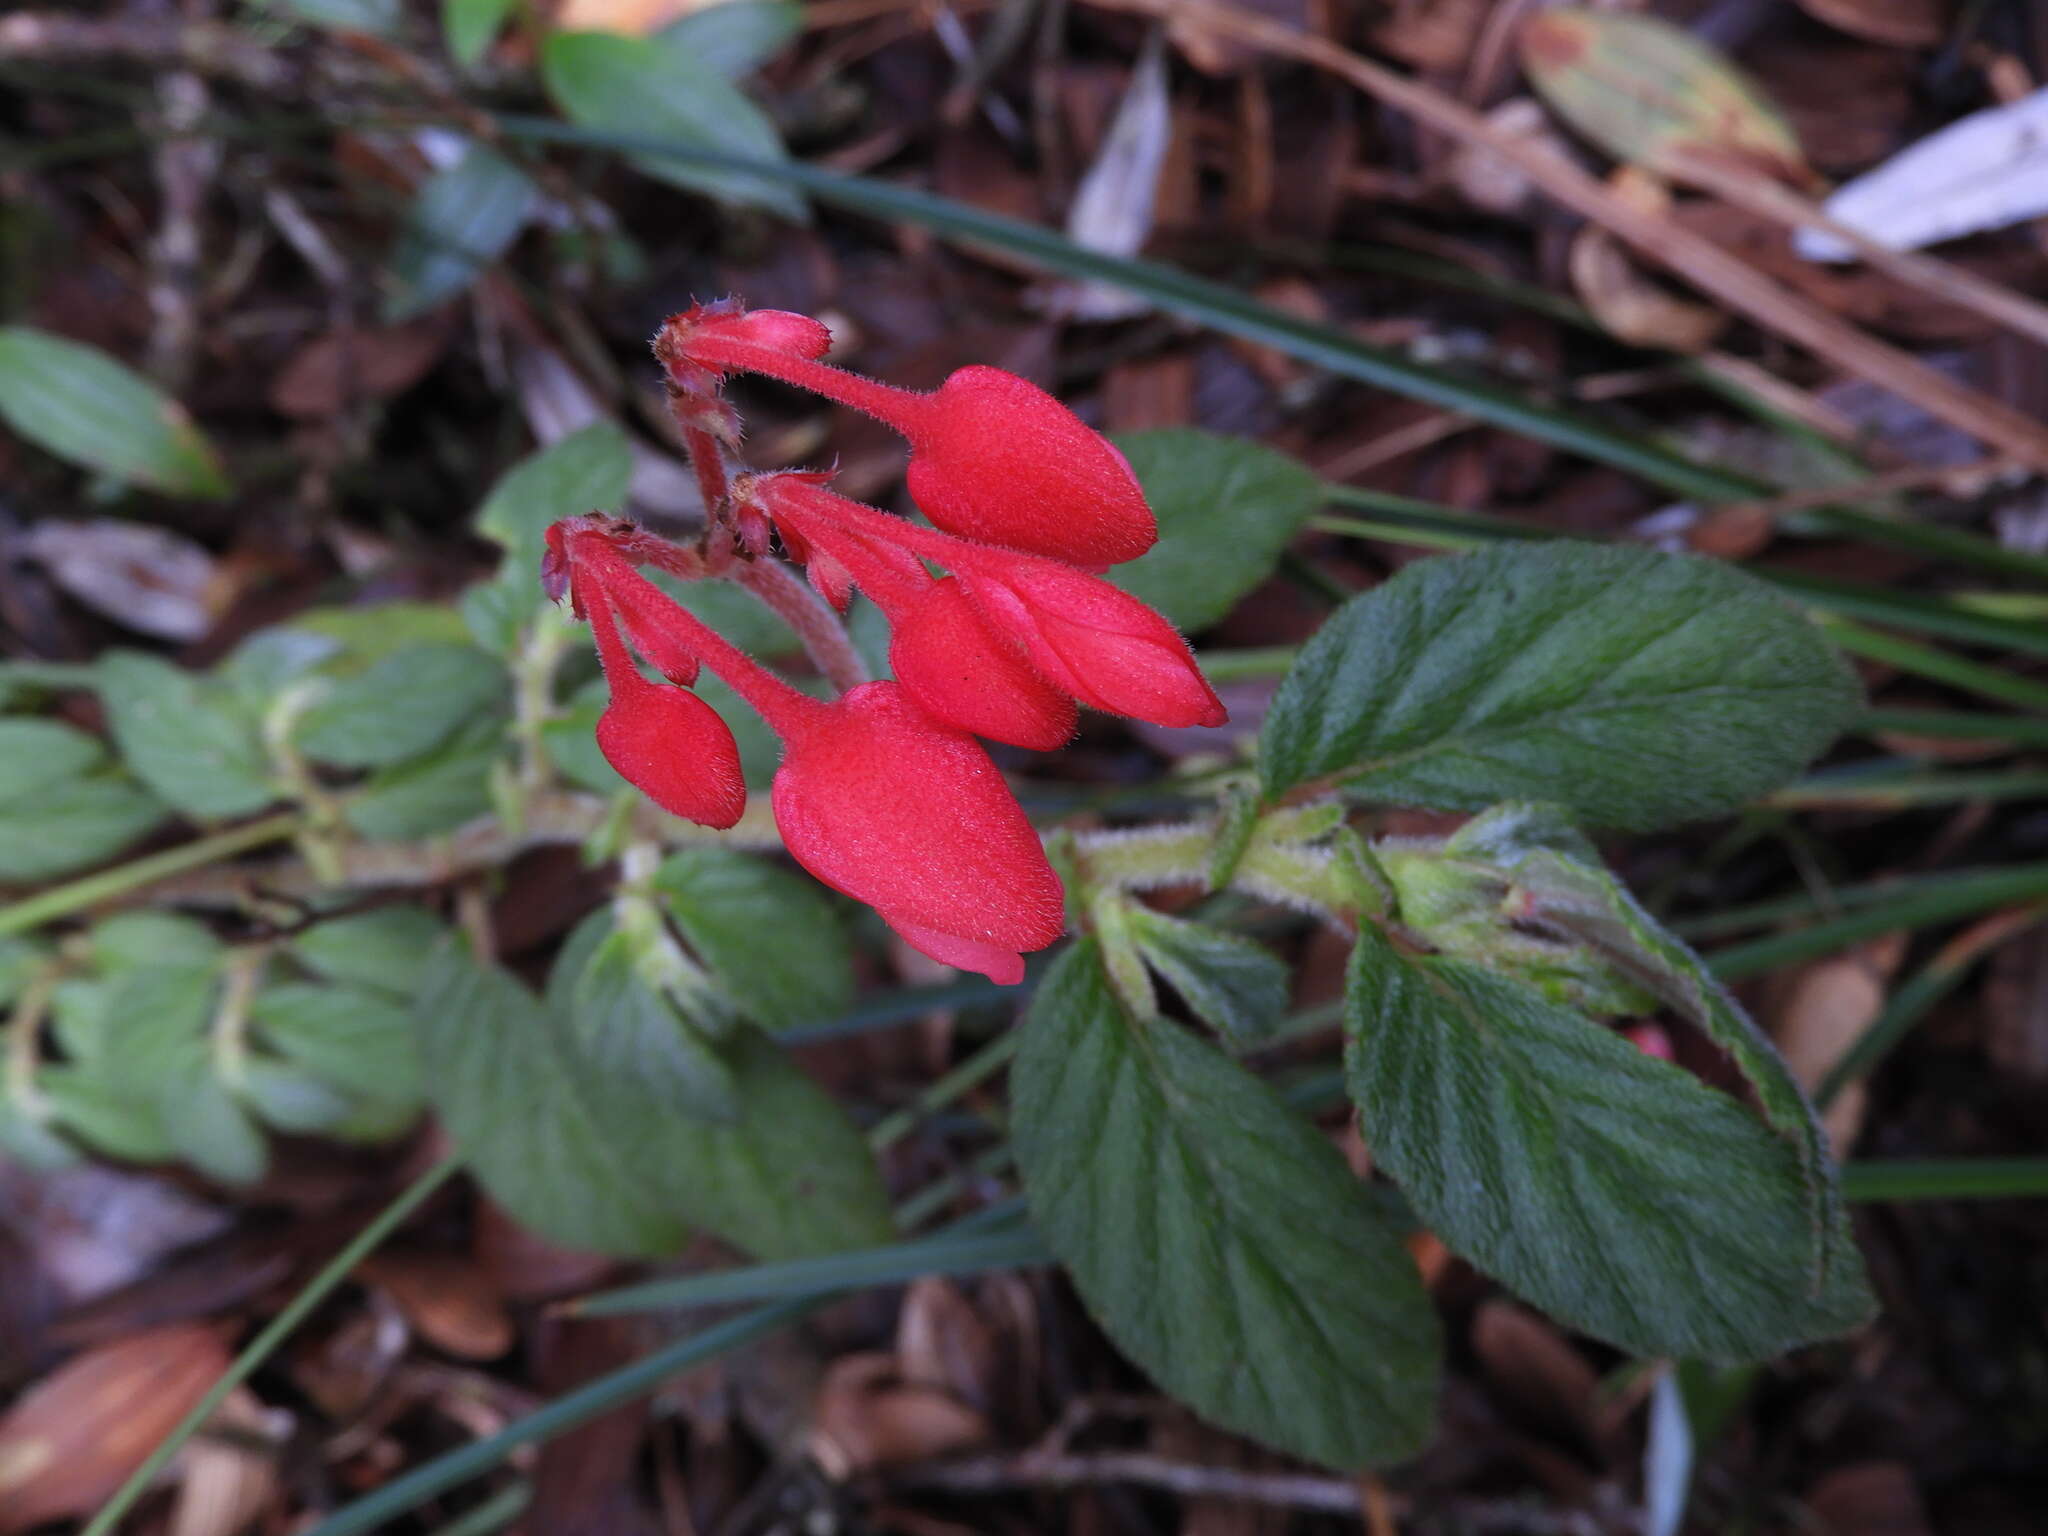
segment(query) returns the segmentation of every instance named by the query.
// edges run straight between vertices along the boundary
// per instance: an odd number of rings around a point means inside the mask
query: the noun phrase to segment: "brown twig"
[[[1255,1471],[1219,1465],[1186,1463],[1144,1452],[1057,1453],[1029,1452],[917,1464],[888,1472],[891,1487],[970,1495],[1129,1485],[1182,1497],[1226,1499],[1278,1508],[1363,1518],[1361,1487],[1356,1480],[1317,1474]],[[1440,1512],[1461,1531],[1494,1536],[1600,1536],[1605,1527],[1594,1514],[1583,1511],[1544,1509],[1516,1502],[1461,1502]],[[1395,1513],[1413,1513],[1413,1501],[1386,1493],[1384,1507]]]
[[[1894,250],[1829,217],[1821,207],[1791,189],[1753,173],[1700,156],[1679,158],[1669,169],[1675,177],[1747,211],[1791,229],[1810,228],[1826,233],[1852,248],[1866,265],[1928,294],[1966,309],[2048,346],[2048,307],[2011,289],[1989,281],[1953,263],[1917,252]]]
[[[1472,110],[1441,92],[1331,42],[1212,0],[1089,0],[1100,9],[1174,19],[1178,26],[1203,26],[1266,51],[1320,68],[1461,142],[1479,145],[1514,165],[1552,198],[1607,229],[1650,260],[1672,271],[1757,324],[1858,376],[1877,382],[1944,422],[1986,442],[2037,470],[2048,471],[2048,427],[1995,399],[1960,384],[1800,297],[1722,248],[1679,224],[1633,205],[1554,151],[1501,130]]]

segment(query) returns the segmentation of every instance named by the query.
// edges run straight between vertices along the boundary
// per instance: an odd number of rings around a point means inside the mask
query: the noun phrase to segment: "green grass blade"
[[[1003,1218],[982,1222],[969,1231],[967,1222],[935,1236],[852,1253],[759,1265],[653,1281],[591,1295],[566,1305],[564,1312],[578,1316],[604,1316],[659,1311],[718,1303],[759,1302],[902,1284],[927,1275],[955,1276],[1043,1265],[1052,1261],[1041,1239],[1023,1216],[1021,1202],[1011,1201],[977,1215]]]
[[[2009,715],[1931,709],[1873,708],[1856,725],[1857,732],[1868,735],[1885,733],[1942,740],[1999,742],[2022,747],[2048,747],[2048,719]]]
[[[86,1526],[80,1536],[109,1536],[169,1463],[229,1395],[263,1364],[296,1328],[351,1272],[461,1166],[451,1157],[431,1167],[359,1233],[239,1352],[225,1374],[167,1435]]]
[[[2048,685],[1981,663],[1822,613],[1818,620],[1838,646],[1851,653],[1884,663],[1901,671],[1984,697],[2038,712],[2048,713]]]
[[[2048,1196],[2048,1158],[1978,1159],[1880,1160],[1854,1162],[1842,1169],[1845,1198],[1859,1202],[2031,1198]]]
[[[917,190],[795,163],[775,164],[710,153],[659,138],[599,133],[546,119],[498,114],[494,121],[508,138],[688,161],[783,182],[849,211],[920,227],[953,240],[995,247],[1061,276],[1107,282],[1137,293],[1162,310],[1288,355],[1344,377],[1487,422],[1643,477],[1679,495],[1713,501],[1752,497],[1759,489],[1751,480],[1690,461],[1648,439],[1631,435],[1491,383],[1467,379],[1359,342],[1336,329],[1301,320],[1236,290],[1155,262],[1115,257],[1088,249],[1052,230]]]

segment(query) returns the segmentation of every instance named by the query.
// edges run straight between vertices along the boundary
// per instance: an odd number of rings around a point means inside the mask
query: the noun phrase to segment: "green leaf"
[[[276,798],[256,722],[225,687],[187,672],[146,653],[115,650],[99,661],[100,692],[122,760],[161,798],[179,810],[204,820],[244,816],[268,805]]]
[[[72,1063],[45,1067],[36,1081],[57,1122],[89,1147],[106,1156],[138,1162],[162,1162],[177,1154],[154,1103],[141,1101],[116,1091],[86,1068]]]
[[[499,968],[482,966],[451,942],[431,961],[418,1013],[430,1089],[450,1134],[492,1194],[516,1218],[562,1244],[626,1254],[662,1255],[676,1252],[699,1224],[763,1258],[784,1258],[870,1246],[894,1235],[880,1178],[860,1134],[835,1103],[758,1032],[743,1031],[726,1054],[743,1114],[739,1125],[726,1127],[685,1118],[636,1071],[615,1069],[616,1052],[592,1053],[571,1025]]]
[[[344,768],[382,767],[413,759],[437,747],[483,709],[506,698],[510,682],[501,661],[472,645],[426,644],[395,651],[356,676],[336,683],[298,718],[293,738],[308,757]]]
[[[258,1057],[245,1063],[234,1086],[242,1101],[265,1123],[286,1134],[316,1134],[330,1131],[347,1120],[354,1109],[351,1101],[312,1073],[287,1064]]]
[[[853,998],[852,951],[838,915],[816,882],[747,855],[725,849],[695,847],[669,857],[654,881],[668,899],[668,909],[693,950],[713,970],[747,1016],[773,1031],[832,1017],[850,1007]],[[765,935],[775,936],[772,961],[762,951]]]
[[[407,320],[463,292],[484,268],[498,260],[513,243],[533,204],[537,191],[529,178],[505,158],[482,144],[471,144],[460,159],[429,177],[414,196],[389,264],[393,287],[382,308],[388,322]]]
[[[460,616],[442,603],[392,601],[366,606],[327,606],[307,609],[293,616],[288,627],[258,633],[229,659],[229,668],[240,665],[244,652],[270,636],[284,636],[301,645],[310,639],[323,642],[326,648],[312,658],[327,663],[323,670],[336,675],[352,675],[401,649],[424,644],[465,644],[468,630]]]
[[[1577,130],[1619,158],[1680,176],[1689,160],[1699,156],[1724,164],[1743,164],[1797,182],[1811,179],[1796,134],[1766,95],[1715,48],[1672,23],[1657,17],[1566,6],[1531,15],[1520,29],[1521,55],[1528,77],[1547,103]]]
[[[37,329],[0,326],[0,416],[21,436],[60,457],[91,470],[173,495],[216,498],[231,491],[216,453],[179,404],[100,350]]]
[[[94,966],[110,972],[155,967],[204,972],[214,971],[225,955],[225,946],[204,922],[178,913],[141,909],[111,915],[94,925],[90,934],[90,952]]]
[[[1114,569],[1109,579],[1154,607],[1185,631],[1199,630],[1223,618],[1238,600],[1269,577],[1293,535],[1324,500],[1322,480],[1291,457],[1252,441],[1187,429],[1165,429],[1117,436],[1116,445],[1129,460],[1159,521],[1160,541],[1142,557]]]
[[[1626,548],[1526,544],[1419,562],[1345,605],[1304,648],[1280,686],[1261,738],[1261,773],[1269,801],[1309,780],[1331,780],[1375,801],[1471,810],[1505,799],[1551,800],[1589,823],[1641,830],[1725,812],[1786,779],[1821,751],[1861,707],[1854,676],[1813,625],[1766,587],[1716,561]]]
[[[210,1177],[230,1185],[247,1185],[261,1178],[268,1162],[268,1145],[259,1129],[216,1072],[213,1055],[204,1041],[194,1041],[153,1059],[159,1075],[156,1106],[164,1128],[176,1152]]]
[[[167,808],[147,791],[117,778],[80,779],[0,805],[0,881],[39,881],[101,863],[163,820]]]
[[[78,1162],[79,1152],[47,1123],[29,1112],[9,1096],[0,1096],[0,1167],[11,1161],[33,1173],[52,1172]]]
[[[571,994],[570,1017],[576,1039],[605,1077],[640,1076],[648,1090],[680,1114],[730,1125],[738,1122],[742,1112],[734,1072],[700,1024],[669,995],[653,987],[637,972],[632,936],[616,931],[604,937],[580,968]]]
[[[1126,907],[1125,925],[1147,964],[1169,983],[1193,1012],[1239,1047],[1271,1037],[1287,1010],[1290,976],[1288,966],[1266,948],[1250,940],[1206,924],[1179,919],[1134,902]]]
[[[415,995],[428,957],[448,930],[440,920],[420,906],[405,903],[319,920],[293,940],[290,947],[296,959],[329,980],[369,988],[407,1000]]]
[[[1510,805],[1474,819],[1448,841],[1447,853],[1485,858],[1512,880],[1513,892],[1503,904],[1529,924],[1588,944],[1632,983],[1693,1024],[1729,1056],[1748,1083],[1765,1118],[1798,1156],[1819,1243],[1814,1259],[1817,1272],[1835,1259],[1824,1245],[1835,1229],[1833,1204],[1838,1202],[1824,1131],[1810,1101],[1769,1039],[1687,945],[1661,927],[1572,831],[1553,826],[1546,808]]]
[[[493,716],[475,721],[435,754],[378,771],[348,803],[344,818],[362,836],[377,841],[417,839],[456,829],[490,810],[489,774],[506,747],[502,722]]]
[[[768,161],[784,160],[787,154],[772,122],[713,68],[687,54],[653,41],[600,32],[561,32],[548,38],[542,50],[542,72],[549,93],[573,122],[597,129],[674,139],[687,146]],[[762,207],[801,223],[808,217],[804,199],[784,185],[744,173],[715,169],[677,157],[640,154],[628,157],[645,175],[731,203]]]
[[[105,757],[104,749],[96,738],[62,722],[36,718],[0,718],[0,805],[77,778],[96,767]]]
[[[1131,1018],[1115,1000],[1092,939],[1063,954],[1040,985],[1012,1077],[1015,1146],[1035,1221],[1111,1339],[1158,1382],[1214,1423],[1339,1469],[1396,1460],[1418,1451],[1432,1433],[1439,1346],[1436,1323],[1413,1262],[1335,1149],[1270,1089],[1206,1043],[1164,1020]]]
[[[693,61],[696,66],[730,81],[749,74],[768,60],[800,31],[803,19],[801,5],[792,0],[725,0],[692,12],[654,34],[652,41],[664,51]]]
[[[442,0],[441,14],[444,41],[450,55],[461,69],[473,69],[481,60],[516,5],[517,0]]]
[[[1455,1251],[1570,1326],[1639,1354],[1757,1359],[1856,1327],[1873,1307],[1845,1221],[1836,1208],[1830,1245],[1840,1255],[1816,1290],[1814,1218],[1796,1151],[1732,1099],[1526,987],[1465,960],[1403,957],[1371,924],[1359,936],[1347,989],[1347,1077],[1373,1157],[1399,1182],[1421,1219]]]
[[[285,982],[261,990],[251,1007],[251,1022],[273,1049],[327,1084],[367,1099],[394,1104],[417,1104],[423,1093],[423,1072],[417,1031],[410,1010],[390,995],[361,987]]]

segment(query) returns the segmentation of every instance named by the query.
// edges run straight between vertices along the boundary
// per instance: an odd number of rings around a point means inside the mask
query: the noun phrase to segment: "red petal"
[[[826,708],[817,724],[791,736],[772,791],[776,820],[792,856],[821,881],[880,909],[890,922],[1013,953],[1038,949],[1055,942],[1064,929],[1063,891],[1031,826],[984,750],[969,735],[931,720],[891,681],[856,687]]]
[[[1011,986],[1023,981],[1025,968],[1021,955],[995,945],[919,927],[906,921],[888,919],[891,927],[911,946],[930,958],[958,969],[979,972],[998,985]]]
[[[933,524],[956,535],[1098,568],[1136,558],[1157,542],[1156,522],[1123,455],[1058,401],[1028,381],[998,369],[977,366],[960,369],[947,379],[914,424],[907,485]]]
[[[1018,648],[992,631],[956,579],[949,577],[932,584],[924,596],[892,618],[891,665],[900,684],[916,703],[940,720],[983,737],[1041,751],[1057,749],[1073,736],[1078,721],[1074,701],[1030,666]]]
[[[596,740],[607,761],[626,779],[665,810],[690,821],[717,828],[732,827],[744,810],[746,791],[734,737],[719,715],[699,697],[679,687],[661,687],[637,678],[621,687],[615,678],[613,697],[597,725]]]
[[[962,582],[998,628],[1016,636],[1045,677],[1092,707],[1167,727],[1214,726],[1224,723],[1228,714],[1202,674],[1181,635],[1154,609],[1105,581],[1051,561],[1011,557],[962,574]]]

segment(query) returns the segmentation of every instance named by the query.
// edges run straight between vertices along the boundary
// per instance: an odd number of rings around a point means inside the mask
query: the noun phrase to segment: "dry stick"
[[[1317,66],[1462,142],[1477,144],[1517,167],[1547,194],[1758,324],[1856,375],[1875,381],[1946,423],[1996,447],[2037,471],[2048,472],[2048,426],[1957,382],[1800,298],[1712,242],[1669,220],[1635,207],[1571,162],[1496,127],[1482,116],[1440,92],[1318,37],[1308,36],[1215,0],[1089,0],[1099,8],[1171,19],[1181,26],[1202,25],[1272,53]]]
[[[1827,233],[1852,248],[1867,265],[1919,290],[1962,307],[2048,346],[2048,307],[2014,290],[1989,281],[1948,261],[1916,252],[1892,249],[1829,217],[1821,207],[1780,184],[1698,154],[1684,154],[1662,168],[1668,175],[1715,195],[1736,206],[1788,228],[1810,228]]]

